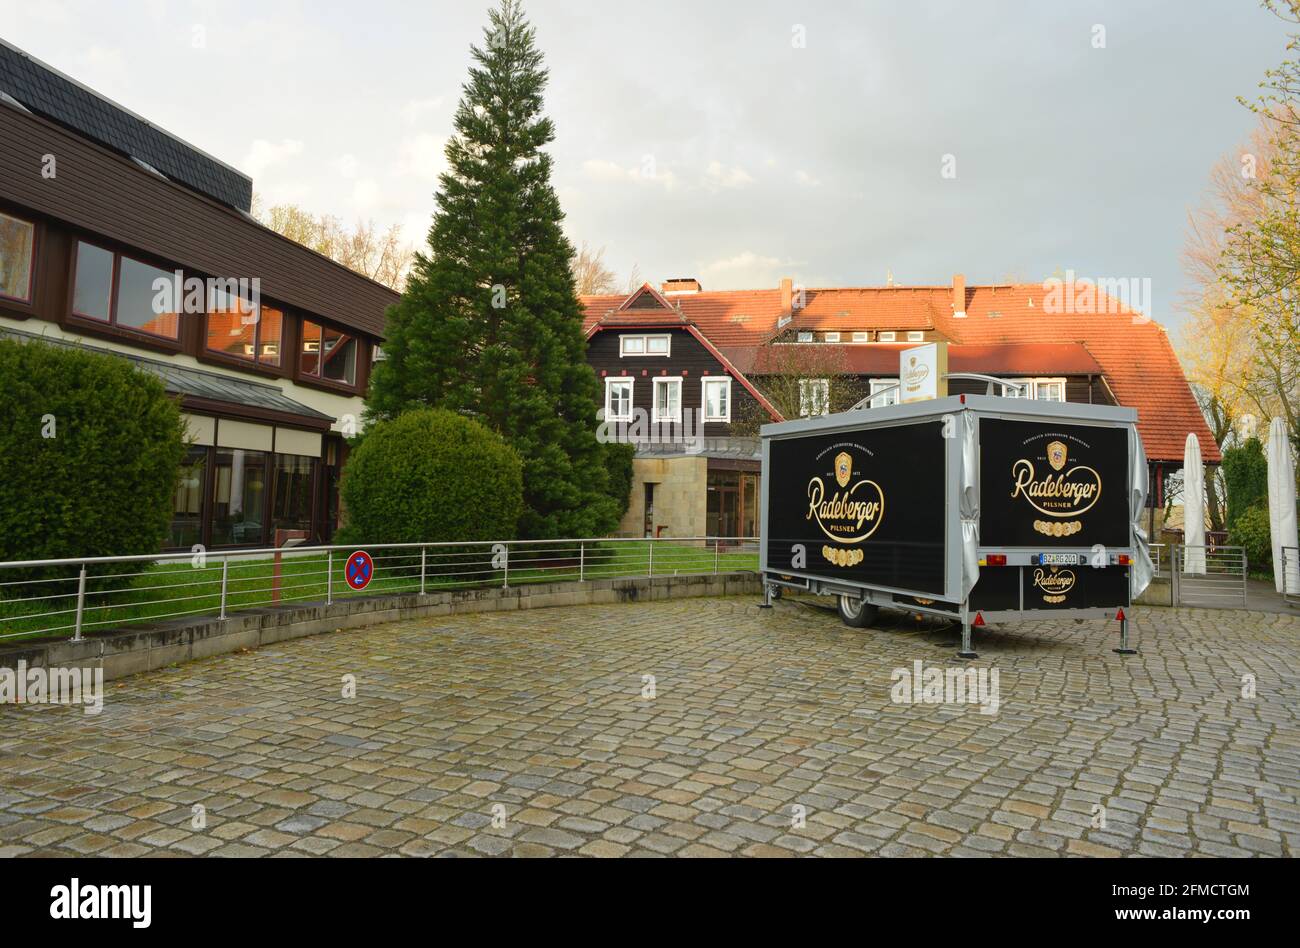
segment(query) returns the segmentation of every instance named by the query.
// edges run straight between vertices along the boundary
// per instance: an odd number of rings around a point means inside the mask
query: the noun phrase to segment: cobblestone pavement
[[[62,706],[0,706],[0,855],[547,855],[638,856],[907,855],[1294,855],[1300,846],[1299,617],[1242,612],[1135,609],[1140,656],[1115,656],[1114,624],[1036,624],[983,631],[974,669],[997,670],[1001,705],[994,715],[968,705],[891,702],[894,668],[955,667],[953,634],[898,616],[878,630],[847,630],[834,615],[789,600],[767,613],[747,599],[711,599],[477,614],[397,623],[209,659],[108,684],[107,705],[98,717]],[[1243,697],[1243,676],[1254,676],[1256,697]],[[343,696],[346,675],[356,676],[356,697]]]

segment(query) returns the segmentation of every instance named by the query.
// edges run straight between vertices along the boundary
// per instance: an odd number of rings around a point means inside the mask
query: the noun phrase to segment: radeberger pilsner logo
[[[1035,570],[1033,574],[1033,586],[1039,589],[1043,594],[1043,601],[1054,604],[1064,602],[1068,593],[1074,587],[1076,580],[1073,570],[1051,567],[1046,570],[1040,568]]]
[[[843,544],[855,544],[866,540],[880,525],[884,512],[884,494],[878,483],[862,476],[863,472],[854,470],[854,459],[847,450],[835,454],[829,478],[819,475],[810,478],[807,488],[808,505],[806,519],[816,523],[826,537]],[[824,547],[822,553],[827,560],[841,566],[853,566],[862,560],[861,552]]]
[[[1081,531],[1083,524],[1079,517],[1092,508],[1101,496],[1102,485],[1100,476],[1094,468],[1082,463],[1070,463],[1070,447],[1062,440],[1053,440],[1044,447],[1045,457],[1037,459],[1023,458],[1016,460],[1012,467],[1012,498],[1023,497],[1033,510],[1051,519],[1034,521],[1033,527],[1038,532],[1051,537],[1071,536]],[[1041,467],[1036,467],[1035,460],[1047,462]]]

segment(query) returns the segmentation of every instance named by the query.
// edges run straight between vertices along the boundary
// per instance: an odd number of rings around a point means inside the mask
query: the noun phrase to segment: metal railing
[[[1203,606],[1225,608],[1245,608],[1247,597],[1247,560],[1243,546],[1188,546],[1179,544],[1171,547],[1172,600],[1175,605]]]
[[[1281,560],[1283,580],[1283,595],[1284,601],[1293,606],[1300,606],[1300,547],[1281,547]]]
[[[234,612],[292,602],[333,602],[344,597],[418,593],[423,595],[469,588],[508,587],[537,583],[619,578],[714,575],[726,572],[758,572],[758,539],[750,537],[659,537],[417,543],[248,549],[4,562],[0,564],[0,640],[69,634],[74,641],[83,639],[85,631],[207,615],[222,619]],[[365,551],[373,564],[368,581],[359,589],[348,571],[351,553]]]

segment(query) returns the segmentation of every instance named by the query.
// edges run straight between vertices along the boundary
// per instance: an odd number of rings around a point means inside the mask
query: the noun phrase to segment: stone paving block
[[[1300,738],[1283,683],[1300,675],[1300,616],[1138,608],[1141,653],[1124,659],[1109,653],[1094,623],[1042,622],[1019,625],[979,643],[982,661],[1001,670],[1002,707],[995,716],[939,705],[895,705],[890,699],[891,669],[950,665],[951,636],[902,625],[847,636],[834,616],[787,603],[763,613],[752,598],[616,602],[613,587],[608,604],[437,616],[269,644],[254,653],[225,655],[124,679],[113,692],[113,712],[90,727],[65,728],[56,716],[1,708],[0,855],[501,856],[929,856],[1294,855],[1300,835]],[[343,669],[384,689],[343,700],[336,686]],[[1271,684],[1250,701],[1238,700],[1242,664]],[[639,696],[643,674],[657,675],[655,699]],[[190,827],[195,802],[207,807],[207,829]],[[506,827],[492,827],[497,806],[505,807]]]

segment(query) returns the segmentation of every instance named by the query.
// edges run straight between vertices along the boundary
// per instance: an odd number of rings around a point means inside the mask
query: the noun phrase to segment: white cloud
[[[332,165],[339,174],[346,178],[352,178],[356,176],[359,166],[359,162],[355,155],[348,153],[339,157],[332,162]]]
[[[436,111],[442,107],[443,97],[409,100],[400,107],[400,113],[408,125],[416,125],[425,114]]]
[[[745,251],[730,257],[716,260],[700,267],[700,278],[703,285],[711,289],[759,288],[778,286],[781,278],[790,274],[782,272],[783,262],[778,258],[759,255],[751,251]]]
[[[678,182],[672,170],[660,170],[654,156],[647,155],[639,166],[625,168],[614,162],[600,159],[589,159],[583,163],[583,172],[592,180],[604,182],[623,182],[658,185],[669,191],[673,190]]]
[[[794,173],[794,178],[801,185],[806,188],[815,188],[821,186],[822,179],[813,174],[801,170]]]
[[[737,166],[726,166],[716,160],[710,162],[706,168],[705,175],[706,184],[713,188],[742,188],[754,183],[754,179],[744,169]]]
[[[378,184],[374,179],[367,177],[357,181],[353,190],[352,199],[358,210],[365,211],[373,210],[379,202],[381,192]]]
[[[241,164],[241,169],[256,181],[268,169],[302,154],[304,149],[303,142],[293,139],[284,139],[277,144],[260,138],[253,141],[247,154]]]
[[[421,133],[412,138],[405,139],[399,144],[396,173],[400,175],[407,175],[422,179],[434,180],[445,167],[445,139],[428,133]]]

